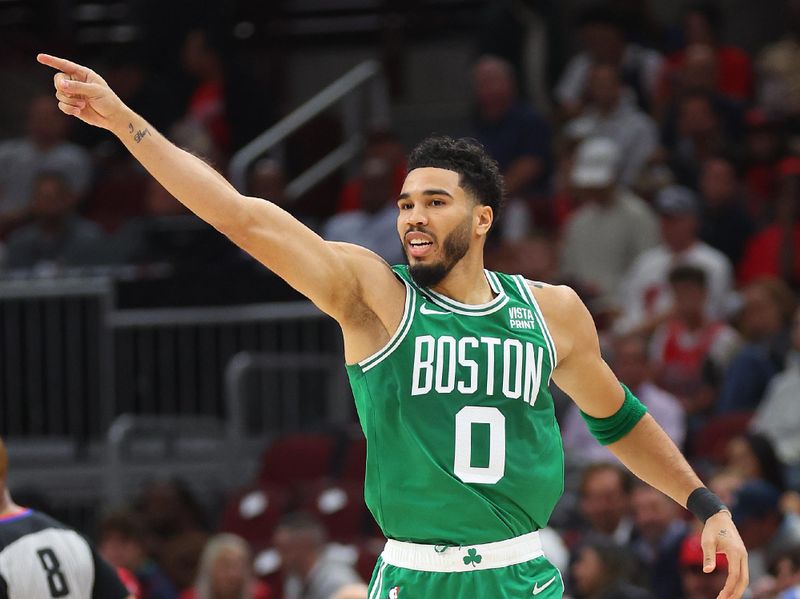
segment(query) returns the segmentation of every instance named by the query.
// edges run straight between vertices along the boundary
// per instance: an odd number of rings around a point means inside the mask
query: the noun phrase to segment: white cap
[[[597,137],[588,139],[580,144],[576,152],[575,162],[571,174],[571,181],[574,186],[580,188],[602,188],[612,185],[617,179],[620,154],[619,148],[615,142],[607,138]]]

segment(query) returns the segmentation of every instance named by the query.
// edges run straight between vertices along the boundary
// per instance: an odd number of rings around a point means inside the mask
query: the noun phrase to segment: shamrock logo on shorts
[[[463,559],[465,565],[470,565],[471,563],[474,567],[482,561],[482,556],[478,554],[476,548],[471,548],[467,550],[467,555]]]

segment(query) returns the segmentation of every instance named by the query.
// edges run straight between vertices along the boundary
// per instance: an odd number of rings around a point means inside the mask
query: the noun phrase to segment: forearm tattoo
[[[132,123],[129,123],[129,132],[134,135],[134,140],[137,144],[140,143],[145,136],[150,135],[152,136],[148,128],[142,129],[144,130],[139,130],[134,133],[134,127]]]
[[[719,537],[728,537],[729,535],[729,531],[728,533],[727,529],[721,529],[718,534]]]

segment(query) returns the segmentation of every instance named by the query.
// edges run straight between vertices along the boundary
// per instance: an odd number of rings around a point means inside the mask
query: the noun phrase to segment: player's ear
[[[478,203],[475,207],[474,212],[476,232],[479,236],[483,236],[487,235],[493,223],[493,210],[490,206]]]

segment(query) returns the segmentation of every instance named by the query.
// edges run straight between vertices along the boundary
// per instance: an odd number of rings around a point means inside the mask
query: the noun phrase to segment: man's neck
[[[20,511],[21,507],[13,502],[8,491],[4,487],[0,486],[0,517],[8,515]]]
[[[440,283],[432,287],[434,291],[458,302],[471,305],[479,305],[493,300],[494,294],[485,276],[482,257],[477,259],[471,258],[469,253],[456,265]]]

